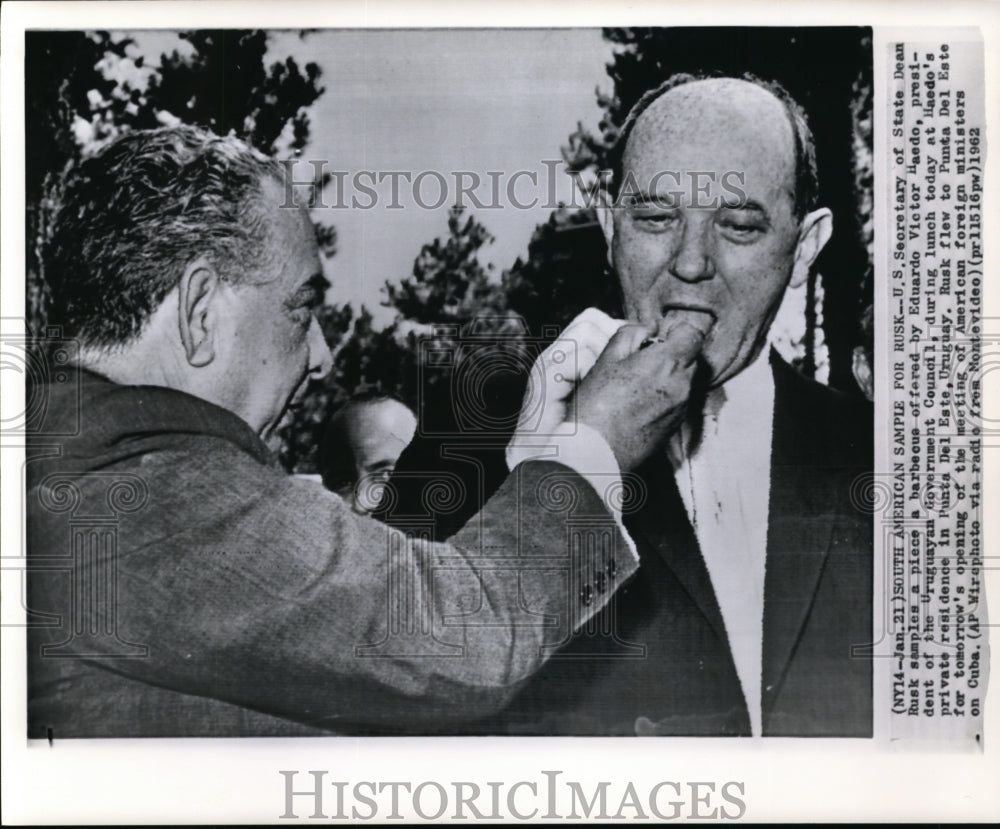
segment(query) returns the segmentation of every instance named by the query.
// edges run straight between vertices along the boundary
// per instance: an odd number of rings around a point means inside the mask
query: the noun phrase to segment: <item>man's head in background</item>
[[[714,386],[741,372],[761,351],[787,287],[801,285],[833,230],[830,210],[815,208],[818,188],[813,140],[802,110],[781,87],[754,79],[704,78],[678,74],[641,98],[625,121],[614,155],[614,206],[601,211],[610,260],[619,277],[627,317],[661,327],[682,318],[707,331],[703,353]]]
[[[305,210],[281,207],[284,197],[280,165],[232,137],[222,138],[201,129],[183,126],[129,133],[70,170],[46,256],[47,279],[51,290],[50,321],[81,342],[81,364],[119,383],[161,385],[189,393],[236,413],[264,439],[271,438],[284,412],[310,375],[321,375],[330,369],[330,352],[311,311],[322,302],[326,286],[313,229]]]
[[[382,494],[382,485],[390,476],[401,453],[413,438],[417,424],[416,416],[404,403],[388,395],[371,392],[354,396],[337,411],[326,427],[318,451],[318,467],[325,486],[346,499],[358,513],[369,514],[377,508]]]

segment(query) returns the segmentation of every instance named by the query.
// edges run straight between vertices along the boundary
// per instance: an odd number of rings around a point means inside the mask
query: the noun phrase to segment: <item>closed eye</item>
[[[645,227],[654,228],[665,227],[676,221],[679,217],[679,212],[676,210],[659,208],[650,206],[638,206],[629,209],[629,215],[633,222]]]
[[[763,232],[763,228],[755,225],[741,224],[728,222],[720,223],[723,227],[734,231],[744,233]]]
[[[292,295],[285,300],[285,306],[296,319],[308,322],[313,313],[323,304],[326,290],[330,283],[320,274],[315,274],[296,289]]]
[[[716,222],[726,237],[738,242],[753,242],[766,233],[769,227],[766,217],[753,210],[737,210],[735,211],[724,211],[717,217]]]

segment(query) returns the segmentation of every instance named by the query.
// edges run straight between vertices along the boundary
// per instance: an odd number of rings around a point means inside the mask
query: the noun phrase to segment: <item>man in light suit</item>
[[[44,402],[27,449],[28,660],[29,737],[220,736],[430,731],[499,709],[552,652],[542,647],[550,623],[576,628],[598,611],[637,564],[603,490],[648,453],[681,408],[648,391],[662,382],[688,382],[702,335],[691,327],[678,331],[669,345],[688,357],[671,368],[637,346],[652,330],[639,324],[620,328],[587,379],[574,387],[575,434],[562,440],[558,462],[519,458],[489,504],[448,545],[412,539],[360,515],[323,486],[284,475],[266,445],[309,378],[328,371],[332,360],[313,313],[326,290],[313,229],[305,210],[288,205],[280,165],[236,140],[185,126],[127,134],[82,163],[68,176],[46,261],[52,298],[49,321],[63,328],[28,399]],[[626,407],[648,413],[650,439],[622,436],[615,424]],[[563,423],[563,398],[544,408],[553,435]],[[598,467],[613,474],[601,480],[590,474]]]
[[[658,452],[637,470],[624,520],[640,551],[641,569],[598,618],[571,637],[564,630],[561,650],[502,716],[481,725],[484,731],[517,733],[814,736],[866,736],[871,734],[871,663],[863,648],[871,642],[872,523],[851,499],[852,484],[872,466],[871,406],[799,376],[768,347],[768,333],[787,287],[801,285],[833,230],[831,212],[816,205],[818,186],[812,137],[801,109],[782,88],[753,79],[674,77],[642,98],[624,123],[616,149],[613,201],[600,213],[612,264],[619,279],[626,315],[669,338],[679,325],[694,326],[704,334],[696,375],[683,389],[660,389],[665,396],[685,399],[688,412]]]

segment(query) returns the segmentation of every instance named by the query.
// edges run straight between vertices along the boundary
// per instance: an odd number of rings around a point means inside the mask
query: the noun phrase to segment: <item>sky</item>
[[[496,239],[480,257],[498,273],[524,254],[534,227],[548,218],[549,208],[519,209],[506,197],[511,175],[520,170],[536,171],[538,188],[527,175],[514,180],[514,200],[521,204],[547,199],[546,177],[559,178],[560,192],[569,199],[569,180],[561,168],[549,177],[543,160],[559,161],[561,148],[579,120],[595,130],[600,113],[594,88],[611,86],[604,69],[612,54],[597,30],[488,30],[374,31],[318,32],[301,41],[296,34],[282,33],[271,40],[274,54],[292,53],[300,62],[314,61],[322,67],[326,92],[313,107],[312,140],[302,158],[329,162],[325,170],[347,171],[341,203],[367,204],[372,200],[350,185],[358,171],[411,173],[412,181],[425,171],[418,192],[401,176],[397,177],[400,209],[392,209],[392,177],[384,178],[376,206],[368,210],[331,207],[318,213],[338,228],[338,253],[329,264],[333,300],[360,299],[375,311],[383,282],[408,276],[422,245],[447,231],[447,210],[459,195],[454,172],[470,172],[462,181],[472,186],[476,174],[484,184],[474,191],[484,208],[478,209],[470,196],[463,199]],[[490,171],[498,172],[500,198],[493,200]],[[336,205],[338,193],[333,192],[324,202]],[[445,198],[440,208],[429,209]]]
[[[447,233],[447,210],[459,197],[495,238],[479,255],[496,279],[525,253],[534,228],[548,219],[555,202],[581,203],[562,162],[560,149],[579,123],[595,134],[601,114],[595,91],[611,92],[613,85],[605,70],[614,55],[598,29],[351,29],[314,31],[303,36],[296,29],[270,32],[268,63],[293,56],[300,67],[312,61],[320,65],[325,92],[310,109],[311,137],[294,171],[295,180],[310,180],[316,168],[341,177],[342,188],[328,187],[313,217],[337,228],[337,253],[323,264],[331,285],[326,301],[368,307],[379,326],[390,322],[396,312],[383,306],[383,284],[408,277],[422,246]],[[805,324],[805,290],[788,291],[772,328],[772,341],[787,359],[797,357]],[[160,53],[189,48],[172,31],[128,32],[151,65],[158,64]],[[467,186],[478,175],[481,185],[473,191],[482,209],[454,181],[460,171]],[[817,343],[818,378],[825,381],[827,366],[825,345]],[[365,173],[384,176],[379,185]]]
[[[311,109],[311,138],[301,161],[322,163],[324,171],[343,174],[341,191],[328,189],[315,217],[338,228],[337,254],[325,265],[332,285],[328,301],[364,303],[380,321],[388,321],[392,312],[380,308],[382,284],[409,276],[422,245],[447,232],[447,209],[460,197],[495,238],[479,257],[497,275],[525,253],[532,232],[552,211],[545,205],[572,199],[571,183],[561,162],[560,150],[579,121],[594,132],[601,114],[594,90],[612,88],[605,67],[613,53],[597,29],[545,30],[325,30],[300,37],[297,31],[278,31],[271,34],[269,59],[280,60],[291,54],[300,65],[315,61],[322,69],[321,83],[327,89]],[[153,62],[179,44],[171,33],[129,33]],[[375,186],[375,205],[369,209],[344,209],[336,204],[369,204],[374,199],[353,184],[360,172],[395,173],[398,198],[393,199],[393,176],[384,175],[381,186],[362,174],[361,185]],[[469,195],[461,196],[454,173],[467,173],[460,182],[471,188],[477,175],[482,184],[473,191],[482,208]],[[308,178],[312,168],[301,162],[295,178]],[[540,203],[532,209],[519,209],[535,200]]]

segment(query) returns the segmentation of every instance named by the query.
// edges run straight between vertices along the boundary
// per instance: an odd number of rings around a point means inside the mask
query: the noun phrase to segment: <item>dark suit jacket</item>
[[[854,506],[851,485],[872,468],[872,410],[869,404],[805,379],[772,353],[775,386],[769,526],[766,563],[762,683],[763,733],[772,736],[871,736],[871,661],[864,648],[871,642],[873,529],[871,515]],[[561,630],[564,646],[500,717],[479,723],[474,730],[487,733],[579,734],[749,735],[749,718],[712,585],[668,461],[659,454],[637,471],[644,494],[635,499],[624,519],[640,551],[641,571],[617,593],[605,611],[571,639]],[[479,447],[479,464],[464,467],[479,478],[486,493],[502,471],[502,449]],[[411,448],[400,469],[414,462],[430,470],[443,446],[426,441]]]
[[[248,425],[229,412],[173,389],[117,385],[95,374],[64,369],[55,384],[35,391],[48,404],[48,421],[29,440],[27,465],[28,619],[28,728],[30,737],[283,735],[338,732],[421,733],[500,709],[544,659],[545,620],[574,627],[598,608],[600,598],[585,606],[567,587],[591,576],[598,560],[625,580],[636,568],[629,554],[614,558],[624,543],[598,494],[575,473],[556,462],[526,462],[508,477],[474,522],[445,545],[406,540],[397,532],[357,515],[320,485],[286,476]],[[595,528],[606,547],[601,557],[568,552]],[[433,503],[447,506],[439,491]]]

